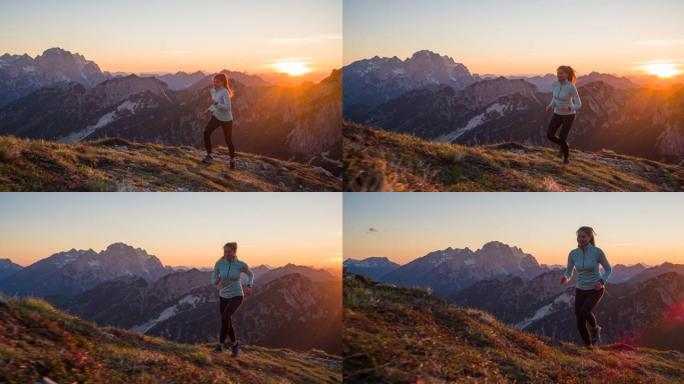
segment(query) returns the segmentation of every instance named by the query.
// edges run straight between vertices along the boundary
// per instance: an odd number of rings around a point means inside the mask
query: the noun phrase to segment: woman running
[[[612,269],[602,250],[595,246],[595,233],[593,229],[585,226],[577,230],[577,237],[578,247],[569,253],[567,267],[561,280],[561,284],[566,284],[572,276],[576,269],[575,314],[580,335],[587,348],[598,345],[600,341],[601,329],[592,311],[599,302],[604,293],[604,285],[608,278]],[[603,266],[603,274],[599,274],[599,265]],[[586,328],[588,323],[590,329]]]
[[[569,164],[569,146],[567,142],[567,138],[575,118],[576,111],[581,108],[581,101],[576,86],[576,74],[574,69],[569,66],[561,66],[557,68],[557,80],[552,83],[552,99],[550,103],[546,108],[547,112],[553,111],[553,116],[549,124],[547,134],[548,139],[560,146],[564,164]],[[555,136],[560,127],[560,137]]]
[[[204,131],[204,141],[207,154],[203,161],[206,165],[213,161],[212,155],[212,150],[211,135],[214,130],[220,127],[222,128],[225,140],[230,152],[230,169],[235,169],[235,151],[232,139],[233,117],[232,113],[231,98],[234,94],[233,90],[229,83],[228,78],[225,74],[219,74],[213,77],[213,86],[210,90],[211,96],[213,103],[209,108],[212,114],[212,116]]]
[[[253,282],[253,274],[245,262],[237,259],[237,243],[230,242],[224,245],[224,256],[216,262],[211,279],[211,284],[216,285],[219,289],[221,324],[219,343],[215,349],[215,352],[219,353],[224,349],[226,337],[229,337],[231,341],[232,356],[237,358],[239,351],[239,344],[236,338],[232,321],[232,315],[237,311],[243,300],[243,296],[250,296]],[[242,272],[248,276],[247,284],[243,287],[240,280]]]

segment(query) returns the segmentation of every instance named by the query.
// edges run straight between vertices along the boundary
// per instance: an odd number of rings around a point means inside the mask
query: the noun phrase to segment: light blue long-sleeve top
[[[216,262],[211,279],[211,284],[214,285],[220,280],[219,293],[219,297],[228,298],[239,296],[244,296],[242,285],[240,279],[242,273],[246,274],[248,278],[246,285],[251,287],[253,283],[253,272],[251,271],[246,263],[236,258],[231,259],[230,261],[223,257]]]
[[[576,86],[572,82],[568,81],[559,82],[555,80],[552,84],[552,99],[549,105],[549,107],[553,108],[553,113],[561,115],[569,115],[574,114],[580,109],[582,105]]]
[[[217,89],[213,87],[210,90],[212,100],[216,103],[210,107],[213,116],[217,119],[224,122],[228,122],[233,120],[231,99],[228,90],[223,87]]]
[[[567,266],[564,274],[568,279],[572,277],[574,269],[577,271],[576,288],[583,290],[593,290],[595,284],[601,280],[605,283],[610,275],[612,269],[603,251],[599,248],[591,244],[589,244],[583,248],[578,247],[569,253],[568,257]],[[599,265],[603,266],[603,274],[599,274]]]

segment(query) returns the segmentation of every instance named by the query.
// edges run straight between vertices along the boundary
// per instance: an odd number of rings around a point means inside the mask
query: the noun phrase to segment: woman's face
[[[583,247],[589,244],[590,242],[590,236],[584,232],[583,231],[579,231],[577,235],[577,239],[578,245],[579,247]]]
[[[235,256],[235,252],[232,248],[228,247],[224,247],[224,257],[229,258],[234,258]]]
[[[213,79],[213,84],[214,88],[218,88],[222,87],[222,83],[221,81],[217,79]]]
[[[565,71],[561,70],[557,70],[557,77],[558,81],[562,82],[567,80],[568,76],[568,75]]]

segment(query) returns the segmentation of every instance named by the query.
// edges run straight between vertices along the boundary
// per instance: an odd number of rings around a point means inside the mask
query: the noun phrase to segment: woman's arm
[[[576,111],[580,109],[582,105],[576,86],[573,83],[572,90],[573,93],[572,98],[572,104],[570,108],[574,111]]]
[[[556,105],[555,98],[555,88],[553,84],[552,87],[552,91],[551,89],[552,97],[552,98],[548,106],[547,105],[547,109],[554,109]]]
[[[230,98],[227,91],[222,93],[218,103],[216,104],[217,108],[227,111],[231,109],[231,103]]]
[[[219,279],[219,270],[218,263],[216,263],[211,277],[211,283],[212,285],[216,285],[218,283]]]
[[[245,273],[248,277],[247,283],[246,285],[250,287],[253,285],[253,273],[249,268],[247,264],[245,263],[241,272]]]
[[[603,267],[603,273],[601,277],[604,283],[607,281],[612,271],[612,268],[605,255],[602,250],[599,249],[600,254],[598,259],[598,263]]]
[[[566,269],[564,272],[564,277],[568,279],[568,280],[572,277],[574,270],[575,266],[574,261],[569,253],[568,257]]]

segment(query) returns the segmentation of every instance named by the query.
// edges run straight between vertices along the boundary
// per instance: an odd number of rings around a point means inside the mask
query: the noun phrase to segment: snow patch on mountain
[[[200,297],[195,295],[187,295],[182,298],[175,304],[163,310],[157,317],[146,322],[142,324],[131,327],[130,330],[132,331],[144,333],[158,324],[171,318],[176,315],[180,312],[182,306],[190,306],[194,308],[200,301]]]
[[[457,128],[457,129],[447,134],[441,136],[436,139],[438,141],[451,142],[469,131],[485,123],[487,120],[501,116],[508,106],[497,102],[488,107],[485,111],[471,118],[465,126]]]
[[[110,124],[127,115],[133,114],[142,107],[141,103],[128,100],[126,100],[119,104],[116,109],[100,117],[100,118],[95,125],[91,125],[79,131],[70,134],[60,139],[59,142],[72,144],[80,141],[86,138],[98,130]]]
[[[575,297],[567,293],[563,293],[563,294],[559,296],[552,302],[540,308],[536,311],[534,315],[520,322],[515,325],[516,328],[522,330],[524,329],[533,323],[557,311],[560,307],[565,306],[569,306],[574,298]]]
[[[73,253],[64,253],[60,259],[55,262],[56,268],[60,269],[69,264],[77,259],[81,256],[80,254],[74,251]]]

